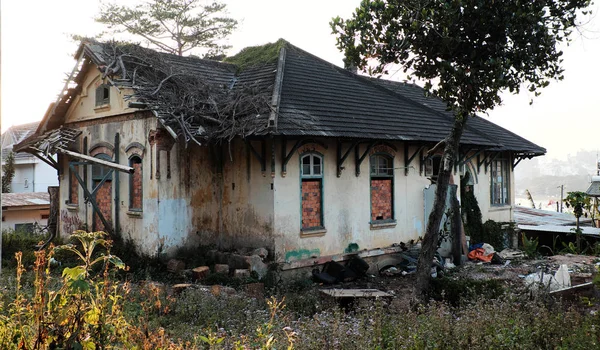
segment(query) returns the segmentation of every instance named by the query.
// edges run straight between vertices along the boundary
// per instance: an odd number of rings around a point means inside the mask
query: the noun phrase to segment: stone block
[[[215,264],[214,267],[214,272],[216,273],[225,274],[229,274],[229,265],[227,264]]]
[[[235,269],[234,272],[233,277],[238,278],[245,278],[250,277],[250,270],[246,269]]]
[[[195,280],[200,280],[206,277],[210,272],[210,270],[208,266],[200,266],[193,269],[192,270],[192,279]]]

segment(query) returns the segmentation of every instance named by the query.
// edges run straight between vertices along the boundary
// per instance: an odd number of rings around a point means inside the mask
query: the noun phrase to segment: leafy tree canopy
[[[418,78],[426,82],[426,88],[442,99],[460,116],[490,109],[501,102],[499,93],[505,89],[518,93],[523,82],[535,95],[553,79],[563,79],[561,52],[557,47],[559,43],[569,41],[569,35],[575,26],[577,13],[591,4],[589,0],[363,0],[350,19],[334,18],[330,25],[337,36],[337,46],[345,53],[347,64],[353,64],[374,74],[386,73],[386,66],[390,64],[400,64]]]
[[[151,0],[138,6],[131,7],[110,3],[103,3],[99,14],[95,20],[106,25],[110,31],[104,34],[112,34],[125,32],[144,39],[148,43],[159,50],[178,55],[182,55],[200,47],[208,49],[205,55],[214,57],[222,54],[229,46],[222,44],[222,40],[232,33],[237,27],[237,20],[227,17],[225,13],[226,5],[216,1],[204,5],[202,0]]]

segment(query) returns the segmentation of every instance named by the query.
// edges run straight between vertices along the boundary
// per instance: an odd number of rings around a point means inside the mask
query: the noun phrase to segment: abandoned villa
[[[34,155],[57,168],[60,183],[58,230],[64,236],[78,229],[101,230],[133,239],[141,253],[151,254],[172,254],[178,246],[214,245],[220,248],[265,247],[274,261],[298,267],[358,250],[365,257],[387,254],[399,243],[423,237],[441,156],[426,152],[447,136],[454,119],[442,101],[425,95],[423,89],[415,85],[366,77],[331,64],[283,40],[275,43],[246,49],[222,62],[160,53],[131,44],[84,42],[75,55],[77,63],[58,101],[51,105],[35,133],[14,148]],[[478,200],[484,220],[513,221],[514,169],[521,160],[543,155],[546,150],[479,116],[472,116],[465,127],[453,177],[454,185],[468,186]]]

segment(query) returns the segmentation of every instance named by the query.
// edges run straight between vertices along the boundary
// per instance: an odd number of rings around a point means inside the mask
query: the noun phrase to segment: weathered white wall
[[[341,177],[337,178],[336,159],[336,142],[326,140],[327,150],[315,143],[300,148],[292,157],[287,165],[286,177],[281,176],[281,158],[277,157],[277,175],[275,179],[275,230],[278,259],[288,261],[310,257],[343,253],[352,244],[356,244],[361,249],[371,249],[389,246],[395,243],[406,242],[423,236],[426,224],[423,189],[431,183],[425,176],[420,174],[418,157],[408,166],[409,172],[405,176],[404,151],[402,142],[395,144],[397,151],[393,152],[394,158],[394,210],[395,226],[379,229],[372,228],[370,224],[370,189],[369,160],[368,155],[362,163],[360,176],[355,176],[355,163],[353,153],[345,160]],[[324,225],[327,231],[323,236],[303,236],[301,232],[301,212],[300,155],[311,150],[321,153],[324,157],[323,199]],[[483,166],[474,186],[474,190],[482,210],[483,220],[511,221],[511,205],[500,207],[490,206],[490,174],[484,173]],[[460,184],[460,173],[454,173],[453,180],[455,184]],[[511,186],[511,202],[514,197],[514,186]],[[417,148],[411,147],[408,154],[413,154]],[[363,144],[361,152],[366,150]]]
[[[42,226],[47,226],[47,219],[42,219],[42,215],[48,215],[50,210],[46,208],[42,209],[19,209],[3,210],[2,214],[3,218],[2,225],[2,229],[14,229],[15,224],[33,223],[37,223]]]
[[[271,188],[272,179],[269,170],[262,176],[260,162],[249,152],[242,140],[234,140],[230,147],[224,146],[221,150],[223,162],[221,172],[213,150],[208,147],[200,147],[190,144],[186,151],[181,143],[174,146],[172,151],[172,179],[161,198],[161,205],[166,198],[172,205],[161,212],[160,220],[164,223],[164,227],[175,226],[180,223],[166,221],[171,217],[167,212],[183,212],[183,216],[174,216],[173,220],[179,220],[187,225],[183,231],[192,244],[214,244],[222,248],[250,248],[265,247],[273,250],[273,192]],[[255,147],[260,147],[258,142]]]
[[[474,192],[481,210],[483,222],[489,220],[493,220],[499,222],[508,222],[513,220],[513,215],[512,211],[514,204],[515,195],[514,176],[514,172],[510,168],[509,197],[509,205],[491,205],[491,173],[488,166],[487,172],[482,164],[477,175],[477,182],[474,186]],[[476,170],[477,169],[476,160],[472,160],[470,168]]]
[[[275,233],[277,237],[277,246],[280,259],[286,260],[341,253],[352,244],[358,245],[359,249],[370,249],[388,246],[394,243],[405,242],[423,235],[425,227],[423,209],[423,194],[422,189],[430,183],[426,177],[420,176],[418,159],[412,163],[407,177],[404,172],[404,151],[402,144],[396,144],[397,150],[394,155],[394,217],[397,223],[394,227],[375,229],[370,226],[370,180],[368,155],[362,163],[360,176],[355,176],[355,163],[353,154],[346,159],[341,177],[337,178],[336,159],[336,144],[332,141],[326,141],[328,148],[324,149],[314,143],[300,148],[287,164],[287,174],[285,178],[280,176],[280,162],[277,167],[278,173],[275,183]],[[300,155],[313,149],[324,156],[323,202],[324,224],[327,231],[322,237],[302,237],[301,232]],[[364,144],[360,151],[366,150]]]

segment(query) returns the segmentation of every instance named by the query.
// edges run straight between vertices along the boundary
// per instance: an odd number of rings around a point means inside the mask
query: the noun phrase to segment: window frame
[[[78,190],[79,184],[72,169],[70,165],[68,165],[68,198],[66,204],[75,206],[78,205],[79,201],[79,192]],[[77,190],[75,194],[76,198],[76,202],[72,201],[73,194],[73,184],[75,183],[77,187]],[[77,164],[73,166],[78,173],[79,169],[79,168]]]
[[[370,155],[369,160],[369,190],[370,200],[369,202],[370,206],[369,219],[370,219],[369,223],[373,225],[384,224],[388,223],[391,224],[396,224],[395,211],[395,181],[394,160],[394,156],[388,153],[382,152],[378,152]],[[391,182],[391,219],[373,220],[373,219],[372,184],[373,179],[389,179]],[[391,170],[391,174],[382,174],[377,171],[374,174],[372,165],[373,159],[378,159],[377,170],[379,170],[379,159],[385,158],[388,162],[389,170]]]
[[[95,93],[95,107],[100,107],[110,105],[110,85],[106,84],[101,84],[96,88]],[[103,95],[107,95],[106,97]]]
[[[106,170],[108,167],[97,164],[92,164],[91,167],[91,182],[93,187],[94,180],[95,181],[101,181],[106,174],[109,170]],[[111,162],[113,162],[113,160],[111,156],[105,153],[99,153],[94,155],[94,157],[103,160]],[[94,171],[96,169],[102,169],[102,175],[100,176],[95,176]],[[107,178],[106,181],[113,181],[112,176],[111,178]]]
[[[324,234],[326,231],[324,217],[324,155],[314,151],[301,153],[299,160],[300,174],[300,222],[301,232],[310,235],[311,233],[316,234]],[[321,225],[312,227],[303,227],[303,205],[302,186],[304,181],[313,181],[315,180],[319,180],[320,200],[320,217]],[[310,174],[304,174],[304,160],[306,157],[310,157]],[[314,159],[316,158],[320,159],[320,174],[314,174]]]
[[[507,206],[511,205],[510,180],[510,173],[511,169],[509,160],[506,158],[498,158],[493,160],[490,165],[490,205],[496,207]],[[500,172],[501,178],[500,189],[501,193],[500,202],[496,202],[495,187],[498,183],[497,165],[500,165]]]
[[[137,154],[134,154],[129,157],[129,166],[133,168],[134,160],[138,159],[140,166],[141,173],[140,171],[141,180],[140,178],[141,183],[140,202],[140,208],[133,207],[133,202],[134,196],[133,192],[134,188],[134,173],[130,174],[129,181],[129,206],[128,210],[134,212],[143,212],[143,187],[144,189],[143,180],[143,157]]]

